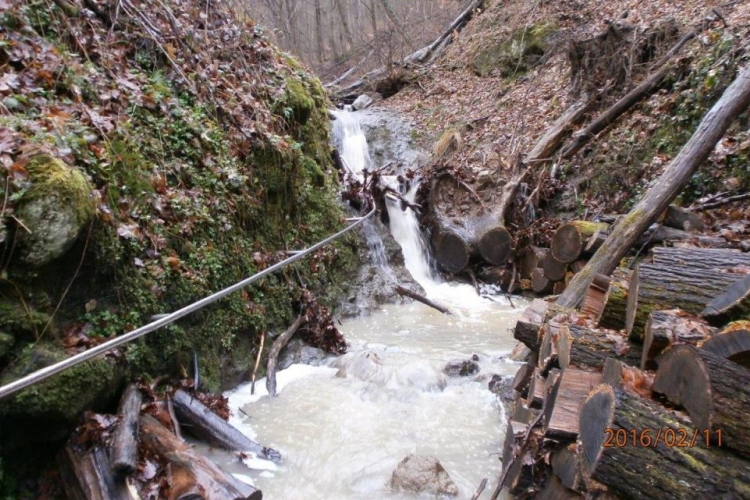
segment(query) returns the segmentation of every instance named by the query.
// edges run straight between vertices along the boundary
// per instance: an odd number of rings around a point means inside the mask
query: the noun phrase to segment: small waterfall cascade
[[[351,174],[362,179],[364,169],[371,167],[371,161],[366,137],[359,122],[350,110],[332,112],[335,117],[333,130],[334,138],[344,164]]]

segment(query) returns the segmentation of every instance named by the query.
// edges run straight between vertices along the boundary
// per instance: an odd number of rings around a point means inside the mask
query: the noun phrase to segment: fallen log
[[[598,324],[604,309],[610,287],[611,280],[609,276],[598,274],[592,281],[588,289],[585,297],[581,306],[581,312],[592,320],[594,324]]]
[[[745,320],[730,323],[715,335],[707,339],[699,345],[700,348],[707,351],[722,357],[748,368],[750,368],[750,321]]]
[[[253,441],[215,413],[195,397],[191,396],[182,390],[178,390],[174,393],[173,402],[175,412],[182,425],[182,428],[211,445],[234,451],[255,453],[258,457],[276,461],[281,461],[281,455],[275,450],[261,445]]]
[[[62,484],[68,499],[73,500],[133,500],[124,481],[116,479],[112,474],[106,452],[99,444],[87,449],[80,448],[69,442],[57,455],[57,463],[59,467]]]
[[[166,500],[240,500],[261,500],[263,495],[260,491],[224,472],[211,462],[193,450],[190,445],[178,439],[150,415],[143,415],[140,420],[141,436],[141,443],[145,450],[160,457],[169,464],[169,495]]]
[[[750,491],[750,471],[745,460],[707,445],[702,433],[685,424],[653,402],[622,390],[616,390],[605,383],[592,391],[582,405],[579,418],[581,471],[590,488],[601,489],[604,484],[608,491],[622,498],[654,498],[674,500],[689,498],[747,498]],[[699,436],[695,443],[691,443],[693,435]]]
[[[629,341],[627,336],[616,333],[590,329],[582,326],[571,324],[560,327],[559,333],[554,342],[557,355],[557,362],[561,369],[565,369],[572,365],[580,368],[599,369],[603,366],[607,358],[613,358],[631,366],[640,366],[642,353],[640,345]]]
[[[734,269],[739,270],[746,269],[750,272],[750,254],[730,249],[725,249],[689,247],[655,247],[652,251],[652,259],[654,264],[671,265],[719,271],[725,271]]]
[[[545,398],[545,389],[546,379],[541,372],[537,367],[530,378],[528,390],[527,401],[528,408],[533,409],[541,409]]]
[[[548,252],[541,262],[541,266],[544,271],[545,276],[554,282],[561,281],[564,279],[567,271],[567,264],[561,262],[554,258],[551,252]]]
[[[112,437],[110,448],[110,461],[113,472],[119,477],[130,476],[136,472],[137,462],[138,436],[138,423],[143,395],[135,384],[128,384],[121,398],[118,409],[119,421]]]
[[[579,431],[578,413],[580,406],[592,389],[601,383],[602,377],[601,373],[585,371],[570,367],[562,370],[558,387],[549,395],[549,401],[544,403],[546,408],[548,404],[552,409],[550,417],[546,422],[544,428],[544,434],[546,438],[562,441],[573,441],[577,438]]]
[[[720,294],[737,279],[737,275],[687,266],[655,264],[639,264],[630,279],[626,318],[626,328],[632,340],[642,340],[649,313],[654,310],[679,308],[694,314],[699,314],[712,299]]]
[[[604,243],[609,234],[610,229],[608,225],[607,229],[603,228],[597,230],[590,236],[585,245],[584,252],[588,254],[592,254],[596,252],[600,246]]]
[[[550,250],[553,258],[562,263],[568,264],[573,262],[578,259],[583,252],[588,243],[589,238],[596,232],[607,228],[607,224],[587,221],[571,221],[559,227],[553,236],[551,241]]]
[[[546,318],[545,317],[549,308],[550,304],[542,299],[534,299],[531,303],[524,311],[517,322],[514,331],[514,338],[523,343],[533,351],[537,351],[541,342],[540,333],[541,328]]]
[[[702,231],[704,228],[703,220],[701,215],[695,213],[674,205],[670,205],[665,211],[658,222],[666,226],[686,231]]]
[[[267,363],[266,386],[269,395],[272,397],[276,395],[276,368],[278,357],[282,349],[296,332],[306,321],[305,314],[300,314],[289,328],[275,339],[270,350]]]
[[[410,290],[402,286],[398,285],[395,289],[399,295],[406,296],[424,304],[437,310],[443,314],[452,315],[452,313],[446,308],[430,300],[425,297]]]
[[[641,235],[667,207],[678,193],[682,190],[698,167],[706,160],[733,120],[743,112],[750,103],[750,67],[744,67],[716,104],[704,116],[695,132],[677,156],[671,161],[662,174],[627,216],[620,219],[612,229],[611,234],[590,260],[586,268],[577,275],[557,300],[558,304],[565,307],[575,307],[579,305],[592,279],[597,273],[606,274],[611,273]]]
[[[723,325],[733,320],[746,319],[750,319],[750,274],[738,279],[729,286],[725,292],[717,296],[707,304],[705,309],[700,313],[703,318],[715,325]]]
[[[527,363],[521,366],[514,377],[511,385],[516,392],[518,392],[521,398],[527,398],[529,386],[535,368],[533,364]]]
[[[717,249],[736,249],[741,247],[740,242],[729,241],[719,236],[711,236],[690,232],[668,227],[660,224],[654,224],[637,239],[633,247],[638,248],[646,246],[652,246],[660,244],[686,244]]]
[[[621,269],[615,269],[611,276],[610,285],[608,289],[601,314],[598,323],[598,327],[616,330],[621,330],[626,328],[626,320],[628,297],[628,292],[632,275],[632,271]]]
[[[479,258],[492,265],[500,266],[505,265],[512,252],[512,239],[509,232],[503,225],[500,217],[493,213],[489,213],[464,221],[459,224],[444,216],[436,217],[437,229],[432,241],[435,252],[435,258],[438,264],[444,271],[455,274],[461,272],[469,263],[472,258]]]
[[[546,131],[526,157],[526,164],[532,164],[550,160],[553,154],[558,148],[566,136],[570,133],[571,127],[577,123],[590,108],[595,99],[588,99],[585,101],[580,101],[571,105]]]
[[[750,406],[750,370],[710,352],[687,345],[677,345],[668,350],[659,361],[659,367],[653,385],[654,392],[664,395],[669,401],[686,409],[694,426],[703,432],[713,445],[718,445],[729,448],[743,456],[750,457],[750,420],[746,417]]]
[[[700,318],[684,311],[678,309],[674,310],[653,311],[649,314],[645,329],[642,357],[640,367],[645,370],[655,370],[658,365],[655,359],[669,346],[682,344],[697,345],[714,334],[716,329]]]
[[[582,486],[581,474],[578,466],[579,460],[575,444],[572,444],[558,449],[552,452],[550,460],[552,468],[554,474],[566,488],[573,490],[579,490]]]

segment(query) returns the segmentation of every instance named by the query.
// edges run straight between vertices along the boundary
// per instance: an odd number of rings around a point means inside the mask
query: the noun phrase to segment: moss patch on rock
[[[91,199],[92,187],[86,178],[79,170],[67,166],[60,160],[47,155],[38,155],[31,158],[26,168],[31,185],[21,199],[16,210],[16,216],[25,226],[17,231],[17,236],[23,250],[21,260],[30,265],[37,267],[44,265],[61,256],[71,247],[81,231],[90,221],[94,213],[94,206]]]
[[[474,55],[471,66],[475,73],[480,76],[487,76],[496,73],[503,77],[518,77],[524,74],[539,61],[548,49],[549,38],[558,30],[556,22],[539,23],[514,32],[508,38],[496,41],[486,46]]]

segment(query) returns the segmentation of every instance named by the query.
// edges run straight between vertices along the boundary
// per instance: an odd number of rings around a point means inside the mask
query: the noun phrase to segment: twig
[[[471,500],[477,500],[486,487],[488,480],[487,478],[483,478],[474,494],[471,498]]]
[[[272,397],[276,395],[276,363],[281,350],[289,341],[294,334],[307,320],[304,314],[300,314],[289,328],[276,339],[273,344],[269,353],[268,360],[266,382],[268,393]]]
[[[261,341],[252,375],[251,388],[251,395],[254,395],[255,391],[255,384],[257,372],[260,363],[265,341],[265,332],[261,332]]]
[[[182,439],[181,428],[178,420],[175,414],[170,394],[168,391],[165,395],[165,400],[167,408],[168,413],[171,421],[174,433],[178,438]]]
[[[715,200],[705,203],[697,205],[691,206],[689,210],[698,211],[702,211],[722,206],[736,201],[740,201],[750,199],[750,193],[743,193],[737,195],[731,196],[721,199]]]
[[[506,295],[506,297],[510,303],[511,307],[515,309],[515,307],[512,301],[511,296],[511,291],[512,291],[515,284],[516,276],[516,264],[517,263],[513,262],[512,269],[511,281],[510,281]]]

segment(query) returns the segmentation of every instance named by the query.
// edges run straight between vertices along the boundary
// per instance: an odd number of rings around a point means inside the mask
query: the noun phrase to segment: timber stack
[[[238,453],[238,459],[253,457],[280,462],[280,454],[251,440],[227,422],[228,411],[224,398],[201,397],[188,389],[175,389],[158,398],[147,384],[130,384],[123,394],[117,415],[86,414],[85,422],[76,430],[57,458],[65,491],[69,499],[133,500],[131,498],[162,498],[170,500],[200,499],[205,500],[262,500],[261,491],[229,474],[198,453],[182,438],[182,430],[211,445]],[[208,399],[209,405],[205,404],[201,399]],[[213,410],[223,413],[223,418]]]
[[[493,499],[505,488],[518,498],[750,498],[750,344],[750,254],[730,249],[687,247],[658,247],[631,271],[619,269],[610,276],[596,276],[579,311],[536,298],[518,320],[514,337],[531,349],[531,354],[512,382],[516,398],[511,411],[503,448],[503,470]],[[600,229],[573,223],[559,237],[572,252],[555,251],[552,257],[574,263],[576,248],[585,248]]]

